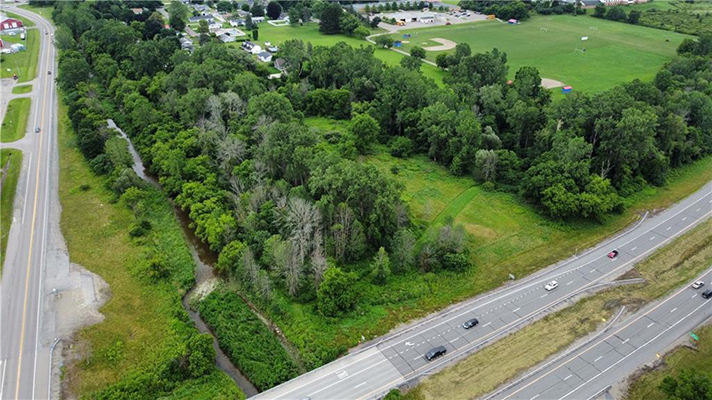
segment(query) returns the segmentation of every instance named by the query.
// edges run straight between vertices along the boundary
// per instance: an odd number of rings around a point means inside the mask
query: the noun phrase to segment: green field
[[[344,35],[324,35],[319,32],[319,25],[316,23],[311,23],[301,26],[290,26],[276,27],[267,23],[259,24],[259,38],[256,42],[261,43],[268,41],[278,46],[287,40],[292,39],[299,39],[306,43],[311,42],[313,46],[331,46],[342,41],[353,47],[357,47],[370,45],[367,41],[353,37],[349,37]],[[400,61],[403,55],[386,49],[377,49],[374,55],[388,65],[400,65]],[[439,83],[442,83],[442,79],[446,73],[438,68],[424,63],[421,68],[423,75],[432,79]],[[372,30],[372,33],[378,33],[384,31],[380,29]],[[240,46],[236,42],[235,46]]]
[[[19,7],[38,14],[46,19],[50,24],[54,25],[54,21],[52,19],[52,12],[54,8],[53,6],[49,6],[43,7],[29,5],[25,4],[26,5],[20,5]]]
[[[559,80],[577,90],[590,92],[601,91],[637,78],[648,80],[652,79],[664,63],[674,57],[677,47],[687,35],[627,24],[598,19],[588,16],[557,15],[553,16],[534,16],[519,25],[509,25],[494,21],[488,21],[403,31],[398,33],[412,33],[412,38],[403,47],[406,51],[414,45],[425,46],[432,45],[431,38],[445,38],[460,43],[468,43],[474,53],[489,51],[495,47],[507,53],[510,77],[514,77],[517,70],[524,66],[538,67],[542,77]],[[433,61],[440,52],[427,52],[427,58]],[[586,42],[580,39],[585,36],[590,37]],[[585,47],[586,51],[575,51]]]
[[[2,127],[0,130],[0,142],[4,143],[13,142],[23,138],[27,128],[27,121],[30,109],[31,102],[30,98],[25,97],[10,100],[6,113],[2,122]]]
[[[22,43],[26,45],[26,50],[11,54],[4,54],[0,56],[0,78],[12,78],[15,73],[18,75],[18,82],[24,82],[29,81],[35,78],[39,54],[39,32],[35,29],[28,29],[26,41],[21,40],[20,35],[11,36],[7,35],[0,36],[6,43]]]
[[[627,13],[633,10],[642,11],[639,21],[639,25],[683,33],[698,35],[702,33],[712,33],[712,2],[705,0],[693,2],[661,0],[651,2],[621,6],[620,7]]]
[[[15,94],[24,94],[28,93],[32,91],[32,85],[27,84],[29,85],[22,85],[16,86],[12,88],[12,93]]]
[[[13,205],[16,189],[22,162],[22,155],[21,151],[13,149],[1,149],[0,152],[0,231],[1,238],[0,251],[0,272],[2,271],[7,243],[12,221]]]

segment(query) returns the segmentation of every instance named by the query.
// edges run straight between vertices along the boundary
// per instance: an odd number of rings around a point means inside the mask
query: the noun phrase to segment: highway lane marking
[[[32,219],[30,230],[30,242],[28,248],[28,261],[26,271],[23,301],[22,320],[20,334],[20,339],[15,393],[14,397],[19,398],[24,342],[24,337],[26,329],[27,311],[27,306],[29,291],[29,286],[30,274],[32,263],[32,251],[34,244],[35,228],[39,193],[40,169],[43,151],[43,146],[44,130],[40,130],[38,149],[39,148],[35,178],[36,180]],[[41,125],[45,126],[47,91],[46,76],[39,81],[45,81],[42,91],[42,113]],[[47,46],[47,59],[49,59],[51,46]],[[37,126],[37,119],[38,115],[36,113],[35,118],[35,126]],[[34,371],[33,373],[33,394],[34,392]],[[36,362],[34,367],[36,369]]]
[[[567,361],[560,364],[555,368],[517,390],[508,396],[500,400],[505,400],[513,396],[559,369],[578,357],[580,357],[596,347],[600,344],[606,341],[644,317],[646,317],[654,311],[679,295],[688,288],[684,287],[645,313],[639,316],[628,323],[615,332],[612,333],[608,336],[599,340],[597,344],[574,355]],[[647,343],[639,347],[627,356],[624,357],[624,359],[646,345]],[[705,271],[697,280],[706,275],[710,271]],[[603,357],[601,356],[594,361],[595,362],[601,358]],[[673,326],[667,329],[671,329]]]
[[[569,375],[562,380],[565,381],[569,379],[572,375],[571,374]]]
[[[563,396],[559,399],[563,399],[576,391],[585,385],[589,382],[597,378],[638,351],[650,343],[666,333],[671,329],[706,305],[710,301],[708,300],[671,326],[656,336],[652,339],[646,342],[626,356],[625,356],[620,360],[610,366],[598,374]]]
[[[420,355],[416,357],[412,360],[415,361],[421,358],[421,356]]]
[[[27,200],[29,199],[29,195],[30,173],[28,173],[27,178],[26,188],[24,196],[25,198],[23,209],[22,224],[24,224],[26,211],[27,209]],[[30,150],[28,166],[29,166],[30,170],[32,166],[32,158],[33,154]]]
[[[669,312],[672,313],[676,311],[678,309],[676,308],[673,309]]]
[[[631,251],[635,251],[637,249],[637,245],[635,248],[634,246],[631,250]]]
[[[671,226],[667,228],[666,231],[668,231],[673,227]]]
[[[642,237],[647,234],[652,230],[666,223],[691,207],[695,204],[705,199],[710,194],[705,194],[699,199],[695,201],[689,206],[679,211],[649,230],[643,232],[639,235],[623,243],[618,247],[622,247]],[[428,330],[462,316],[469,312],[480,308],[509,296],[513,293],[506,293],[468,310],[454,316],[432,327],[425,329]],[[363,358],[355,360],[345,365],[345,367],[353,365],[378,354],[382,354],[382,351],[391,348],[404,341],[419,335],[422,333],[416,333],[404,339],[383,349],[377,348],[377,351],[364,356]],[[532,279],[532,283],[527,284],[518,290],[523,290],[534,287],[548,281],[552,278],[550,276],[542,279]],[[318,376],[311,380],[302,384],[285,393],[287,394],[291,393],[313,383],[325,378],[325,376]],[[597,282],[611,273],[616,271],[639,258],[641,256],[637,256],[630,261],[619,266],[615,269],[592,282]],[[483,338],[490,336],[509,326],[513,323],[522,321],[526,318],[523,317],[518,320],[504,326],[491,332]],[[402,377],[398,379],[387,383],[386,386],[382,386],[369,393],[366,397],[371,394],[404,379]],[[572,271],[577,270],[602,258],[603,257],[599,257],[591,261],[578,267],[573,268]],[[682,232],[682,230],[655,246],[657,248]],[[476,299],[462,306],[464,308],[478,302],[481,299]],[[575,258],[562,265],[567,265],[579,259],[579,257],[573,257]],[[494,294],[506,292],[508,288],[504,288],[495,292]],[[596,248],[584,254],[588,254],[600,249]],[[701,221],[708,213],[698,217]],[[421,369],[421,367],[408,374],[411,374]],[[591,282],[590,282],[582,288],[587,288]],[[542,309],[532,312],[535,314]],[[634,229],[641,225],[639,223]],[[544,277],[548,274],[542,274]],[[550,305],[546,305],[543,309]],[[427,323],[427,320],[423,325]]]
[[[628,342],[630,338],[625,339],[627,340],[622,341],[622,343],[620,344],[624,344]]]
[[[646,328],[649,328],[654,325],[654,322],[650,323],[649,326],[648,324]]]
[[[686,217],[685,217],[681,220],[684,221],[688,218]],[[698,208],[698,210],[699,210],[699,209]]]
[[[545,294],[539,297],[542,298],[543,298],[547,296],[548,294],[549,293]]]
[[[516,312],[520,310],[522,308],[520,307],[516,309],[511,312]]]
[[[571,281],[567,283],[566,286],[570,285],[575,281]]]
[[[483,325],[483,327],[489,326],[491,323],[491,322],[486,323],[488,324]]]
[[[538,394],[536,395],[531,398],[530,399],[530,400],[534,400],[540,396],[540,394]]]
[[[594,360],[594,363],[600,360],[603,356],[600,356]]]
[[[691,298],[697,297],[696,296],[696,294],[693,294]]]
[[[648,240],[650,241],[654,240],[656,237],[657,236],[653,236]]]
[[[366,384],[368,383],[366,382],[364,382],[358,385],[354,386],[354,388],[357,388]]]
[[[3,364],[2,375],[2,380],[0,380],[0,399],[2,399],[2,395],[4,390],[5,372],[7,366],[7,362],[6,360]]]
[[[461,338],[459,336],[455,338],[451,341],[453,342]]]
[[[700,208],[698,208],[697,207],[696,212],[699,212],[700,210]],[[711,200],[710,202],[712,202]]]

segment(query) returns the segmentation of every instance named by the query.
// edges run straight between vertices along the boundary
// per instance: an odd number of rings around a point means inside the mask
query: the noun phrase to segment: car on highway
[[[37,128],[36,126],[35,133],[39,133],[40,132],[40,128],[38,126]]]
[[[616,250],[614,250],[608,253],[608,258],[610,258],[612,259],[618,256],[619,252]]]
[[[48,75],[51,75],[51,71],[48,71]]]
[[[465,329],[469,329],[479,324],[479,321],[475,318],[471,318],[473,319],[468,320],[462,324],[463,328]]]
[[[558,282],[555,280],[553,280],[545,285],[545,290],[550,291],[551,291],[557,288],[558,286]]]
[[[690,286],[694,289],[698,289],[705,285],[703,281],[698,281],[696,282],[695,282]]]
[[[443,346],[439,346],[434,348],[427,352],[424,356],[426,360],[431,361],[436,358],[446,353],[447,349]]]
[[[710,299],[712,296],[712,289],[711,289],[709,290],[708,290],[701,294],[704,299]]]

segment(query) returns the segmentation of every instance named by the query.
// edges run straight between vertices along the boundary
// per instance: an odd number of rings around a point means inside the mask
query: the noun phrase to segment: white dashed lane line
[[[650,323],[649,326],[648,324],[646,328],[649,328],[654,325],[654,322]]]
[[[635,251],[637,248],[637,246],[633,248],[632,247],[631,251]]]
[[[598,361],[603,357],[601,356],[600,356],[594,360],[594,363]]]
[[[672,313],[676,311],[678,309],[676,308],[673,309],[669,312]]]

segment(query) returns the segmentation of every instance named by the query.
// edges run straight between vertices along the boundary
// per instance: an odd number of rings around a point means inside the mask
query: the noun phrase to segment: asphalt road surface
[[[693,281],[658,303],[654,303],[622,322],[620,327],[611,330],[582,348],[568,354],[558,362],[533,374],[494,394],[490,397],[502,400],[513,399],[541,400],[558,399],[590,399],[598,397],[605,389],[631,374],[640,366],[656,359],[658,353],[662,352],[682,336],[687,336],[697,326],[712,316],[712,299],[703,299],[700,294],[712,284],[712,267],[694,281],[701,280],[707,283],[702,289],[692,289],[690,285]]]
[[[50,178],[50,165],[56,154],[56,95],[53,79],[55,75],[55,50],[52,44],[54,29],[47,21],[35,14],[13,7],[5,7],[15,13],[36,22],[40,43],[37,78],[33,81],[35,95],[27,126],[28,132],[23,140],[23,168],[17,190],[14,217],[10,233],[0,292],[0,399],[39,399],[48,397],[49,365],[49,344],[41,335],[43,291],[43,280],[46,256],[47,227],[50,210],[49,204]],[[41,131],[35,134],[35,127],[40,127]],[[53,71],[51,76],[46,71]]]
[[[404,331],[383,338],[378,344],[348,355],[258,395],[253,399],[363,399],[381,396],[390,389],[420,374],[437,369],[456,358],[481,348],[534,319],[542,316],[564,301],[615,278],[652,253],[712,214],[712,182],[708,182],[704,187],[679,203],[654,216],[650,216],[634,228],[590,251],[502,289],[478,297],[437,316],[425,320]],[[429,362],[423,356],[428,350],[441,345],[447,348],[446,355]],[[477,318],[480,324],[468,331],[461,324],[472,318]],[[543,287],[553,280],[558,281],[558,287],[550,292]],[[608,251],[618,249],[619,255],[612,259],[607,256]]]

